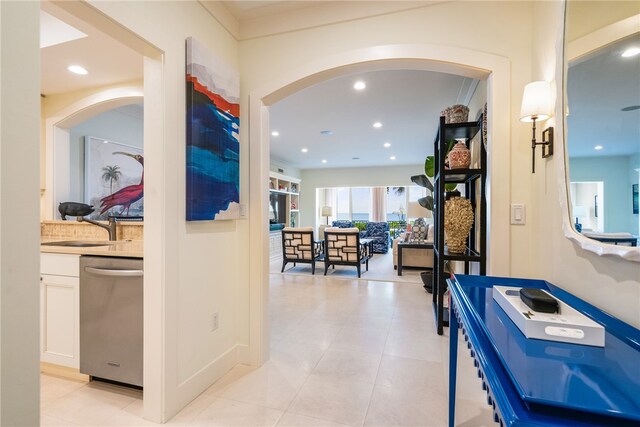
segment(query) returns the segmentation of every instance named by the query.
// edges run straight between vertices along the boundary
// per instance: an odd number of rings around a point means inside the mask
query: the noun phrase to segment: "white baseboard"
[[[40,372],[45,374],[52,375],[74,380],[79,381],[89,382],[89,375],[83,374],[80,373],[78,368],[74,368],[55,364],[47,362],[40,362]]]
[[[178,385],[176,392],[177,400],[176,404],[178,408],[176,412],[178,412],[208,388],[236,365],[241,362],[239,356],[240,351],[239,347],[247,347],[245,346],[236,345],[192,375],[187,379]],[[241,351],[244,353],[249,351]]]

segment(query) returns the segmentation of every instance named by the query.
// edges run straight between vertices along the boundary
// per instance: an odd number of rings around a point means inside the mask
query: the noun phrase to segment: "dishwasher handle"
[[[113,269],[109,269],[90,267],[87,266],[83,268],[86,272],[91,273],[96,275],[116,277],[139,277],[143,276],[143,270],[139,270]]]

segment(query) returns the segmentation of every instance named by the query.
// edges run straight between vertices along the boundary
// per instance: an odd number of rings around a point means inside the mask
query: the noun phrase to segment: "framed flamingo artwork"
[[[239,73],[207,49],[204,45],[193,38],[187,38],[186,43],[186,221],[193,221],[235,219],[239,218],[239,127],[240,123],[239,98]]]
[[[93,136],[84,136],[85,159],[84,202],[93,206],[95,210],[89,217],[93,219],[105,219],[110,215],[137,216],[143,216],[144,211],[143,206],[144,165],[143,152],[142,148]]]

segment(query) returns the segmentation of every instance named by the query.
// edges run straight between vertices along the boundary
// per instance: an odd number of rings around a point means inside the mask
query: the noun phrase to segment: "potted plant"
[[[421,206],[428,210],[433,211],[433,192],[434,190],[433,185],[429,178],[433,178],[435,174],[435,156],[427,156],[425,160],[425,174],[412,176],[411,178],[412,182],[420,186],[427,188],[431,193],[424,197],[419,199],[418,202]],[[447,141],[447,149],[444,156],[448,155],[448,154],[457,142],[454,138]],[[445,184],[445,191],[452,192],[456,190],[456,184],[450,184]]]
[[[433,178],[435,175],[435,156],[427,156],[425,160],[425,173],[420,175],[415,175],[411,177],[411,182],[428,189],[431,194],[427,194],[425,197],[418,199],[418,203],[427,210],[433,211],[434,203],[433,195],[434,189],[432,182],[429,178]],[[430,293],[432,292],[433,270],[429,270],[421,273],[421,278],[423,282],[425,290]],[[455,193],[460,194],[456,189],[457,185],[452,183],[445,184],[445,191],[448,193]],[[447,141],[447,148],[445,154],[446,157],[457,142],[454,138]],[[453,271],[448,261],[445,260],[444,273],[451,275]]]

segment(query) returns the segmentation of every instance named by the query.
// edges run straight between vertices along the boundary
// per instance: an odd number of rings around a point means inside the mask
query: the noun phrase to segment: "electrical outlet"
[[[211,315],[211,332],[212,332],[218,329],[219,323],[219,321],[218,312],[216,312]]]

